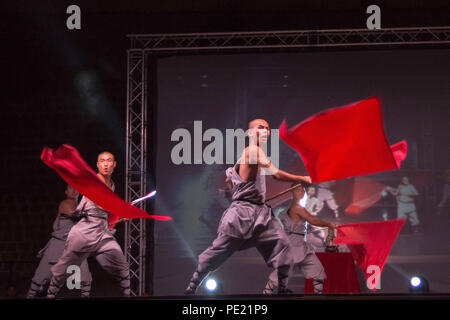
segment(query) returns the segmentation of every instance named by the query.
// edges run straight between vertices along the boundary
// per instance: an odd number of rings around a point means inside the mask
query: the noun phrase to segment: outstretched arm
[[[311,184],[311,178],[308,176],[304,176],[294,175],[279,169],[278,169],[276,173],[273,174],[273,178],[280,181],[293,182]]]
[[[279,169],[275,167],[267,157],[262,149],[256,146],[249,146],[244,154],[246,162],[252,164],[257,164],[261,167],[268,173],[273,176],[273,178],[280,181],[291,182],[295,182],[302,183],[311,184],[311,180],[309,176],[304,176],[294,175]]]
[[[399,190],[398,189],[387,186],[386,189],[388,191],[394,196],[397,196],[399,194]]]
[[[290,208],[289,210],[298,216],[312,225],[322,227],[326,227],[334,229],[338,228],[337,227],[336,223],[331,223],[311,215],[308,211],[297,204],[293,203]]]

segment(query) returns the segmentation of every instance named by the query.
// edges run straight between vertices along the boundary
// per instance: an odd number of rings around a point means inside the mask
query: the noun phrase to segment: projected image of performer
[[[250,145],[245,148],[240,158],[234,166],[226,170],[227,181],[232,190],[232,201],[228,209],[223,214],[217,232],[217,237],[209,247],[199,255],[198,265],[186,289],[184,294],[194,294],[199,286],[207,275],[219,267],[236,251],[255,247],[263,257],[268,266],[276,270],[278,283],[278,294],[287,292],[288,273],[292,260],[288,239],[280,225],[273,216],[271,208],[264,203],[266,190],[264,173],[271,174],[275,179],[283,181],[310,184],[310,178],[290,174],[274,167],[266,156],[261,148],[267,141],[270,131],[268,123],[260,118],[249,122]]]
[[[404,176],[401,180],[401,184],[396,188],[388,187],[386,188],[390,193],[396,197],[397,203],[397,217],[400,219],[404,218],[409,220],[414,233],[420,233],[419,226],[420,222],[419,220],[415,203],[415,199],[419,194],[415,187],[409,183],[408,177]]]
[[[291,248],[290,251],[293,257],[293,263],[289,272],[300,271],[306,279],[313,279],[314,293],[321,294],[323,287],[323,282],[326,277],[324,269],[320,261],[315,254],[312,246],[304,241],[304,223],[306,222],[311,225],[319,227],[326,227],[334,230],[338,226],[334,223],[330,223],[322,220],[309,213],[306,207],[301,207],[301,200],[304,196],[305,190],[301,185],[297,188],[292,190],[293,198],[288,209],[279,214],[279,218],[282,224],[284,230],[288,237]],[[270,274],[269,279],[263,292],[265,294],[273,294],[278,285],[276,269]],[[297,185],[295,182],[292,186]]]
[[[81,212],[82,217],[78,223],[72,227],[67,237],[66,244],[61,257],[58,261],[51,269],[53,276],[50,282],[47,294],[47,298],[54,298],[58,293],[65,281],[68,275],[67,268],[72,265],[80,266],[90,255],[94,255],[97,261],[103,269],[112,275],[120,285],[122,296],[130,296],[130,287],[129,266],[123,253],[112,233],[108,228],[107,218],[109,213],[98,206],[93,202],[84,196],[76,209]],[[115,187],[111,177],[116,166],[116,162],[112,153],[108,152],[103,152],[98,155],[97,160],[98,178],[112,190],[114,191]]]
[[[307,212],[313,216],[317,216],[319,212],[323,209],[323,201],[319,201],[319,200],[316,196],[316,189],[314,186],[310,186],[307,190],[307,196],[306,203],[304,207]],[[325,241],[326,237],[325,232],[323,229],[311,224],[307,221],[305,221],[305,240],[308,241],[306,235],[309,234],[310,236],[310,241],[314,238],[320,241],[320,247],[325,247]]]
[[[321,182],[316,184],[317,188],[317,192],[318,206],[320,209],[317,211],[319,212],[323,209],[324,205],[325,202],[329,208],[333,211],[335,219],[340,221],[339,208],[339,207],[336,202],[334,196],[334,192],[331,190],[335,183],[335,181],[327,181],[325,182]]]
[[[48,285],[52,276],[51,268],[58,260],[61,256],[64,249],[65,243],[69,232],[79,219],[76,209],[77,205],[78,192],[68,184],[65,191],[66,199],[60,202],[57,216],[53,224],[53,231],[51,234],[51,238],[42,250],[40,250],[37,256],[41,260],[32,279],[26,298],[31,299],[45,292],[44,288]],[[89,297],[90,293],[92,277],[88,267],[86,259],[80,264],[81,278],[81,297]]]

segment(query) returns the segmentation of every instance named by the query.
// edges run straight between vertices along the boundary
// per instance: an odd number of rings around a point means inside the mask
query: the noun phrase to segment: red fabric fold
[[[149,218],[163,221],[170,220],[172,217],[155,215],[150,215],[144,211],[122,200],[101,181],[96,174],[86,163],[75,148],[69,145],[64,144],[55,151],[47,147],[44,148],[40,159],[48,166],[56,171],[61,177],[65,181],[75,189],[111,214],[123,218],[133,219],[136,218]],[[113,217],[108,220],[114,219],[118,220],[118,217]]]
[[[391,150],[386,140],[383,128],[380,102],[378,98],[373,97],[345,106],[326,110],[310,117],[288,130],[284,120],[279,129],[280,138],[288,145],[298,152],[311,178],[313,183],[341,179],[353,176],[358,176],[398,168],[400,159],[404,159],[406,155],[406,141],[394,145],[395,151]]]
[[[327,294],[360,293],[360,289],[355,266],[354,260],[350,252],[317,252],[316,255],[322,264],[324,268],[326,276],[327,276],[323,284],[323,294]],[[304,294],[314,294],[313,280],[311,279],[305,279]]]
[[[119,216],[118,216],[111,213],[108,216],[107,221],[108,225],[108,229],[112,229],[115,228],[115,224],[113,224],[121,219]]]
[[[378,281],[392,246],[400,231],[406,219],[397,219],[395,220],[381,221],[350,224],[339,226],[337,230],[337,236],[334,241],[335,244],[346,244],[349,248],[353,257],[365,275],[367,281],[372,275],[368,268],[374,266],[379,269],[379,273],[375,274],[374,283]]]
[[[367,209],[371,207],[381,199],[381,193],[387,186],[376,181],[363,177],[357,177],[354,181],[352,196],[352,203],[344,210],[348,214],[358,214]]]
[[[407,144],[405,140],[403,140],[391,146],[390,146],[394,159],[398,168],[400,168],[401,162],[402,161],[406,158],[407,152]]]

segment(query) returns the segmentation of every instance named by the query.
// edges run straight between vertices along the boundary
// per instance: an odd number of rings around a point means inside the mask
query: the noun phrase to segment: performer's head
[[[316,191],[315,187],[312,186],[308,188],[307,191],[308,196],[311,197],[315,196],[316,192]]]
[[[78,197],[79,193],[74,188],[69,185],[67,185],[65,192],[67,198],[70,199],[76,199]]]
[[[105,151],[98,155],[97,162],[97,168],[100,174],[104,176],[112,175],[113,171],[116,166],[116,162],[113,154],[109,152]]]
[[[248,125],[248,133],[251,140],[252,142],[252,138],[256,138],[256,141],[254,140],[258,144],[263,143],[267,143],[268,138],[270,135],[270,130],[268,122],[263,119],[255,119],[251,121],[250,121]]]
[[[402,184],[406,185],[409,184],[409,180],[408,177],[404,176],[401,180]]]
[[[305,188],[302,186],[300,186],[292,190],[293,197],[295,201],[297,201],[303,198],[305,193]],[[299,184],[298,182],[295,182],[291,184],[291,187],[293,187]]]

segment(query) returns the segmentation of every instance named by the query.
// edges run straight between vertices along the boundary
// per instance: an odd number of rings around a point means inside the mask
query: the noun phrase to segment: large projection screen
[[[444,228],[450,226],[447,203],[446,214],[438,214],[437,206],[443,197],[445,180],[444,171],[450,167],[448,141],[450,86],[450,50],[424,49],[404,49],[398,50],[331,51],[287,53],[183,55],[160,58],[157,65],[158,70],[157,130],[156,180],[158,195],[155,199],[155,213],[173,216],[173,222],[155,224],[154,295],[178,295],[182,293],[195,269],[198,255],[207,248],[215,237],[219,220],[229,201],[224,195],[224,170],[232,164],[194,164],[194,148],[204,149],[212,142],[200,140],[207,129],[218,129],[225,137],[227,129],[247,128],[248,122],[256,117],[268,120],[272,129],[277,129],[284,118],[293,125],[324,109],[343,105],[372,96],[378,96],[382,103],[385,133],[390,144],[406,139],[408,144],[408,155],[400,170],[380,173],[364,177],[370,183],[396,187],[403,176],[407,176],[420,193],[416,203],[421,232],[414,234],[407,221],[392,249],[381,279],[381,292],[408,292],[407,280],[412,273],[419,273],[426,277],[435,292],[450,292],[448,277],[450,249],[449,233]],[[262,293],[270,271],[255,248],[235,253],[213,276],[221,283],[224,294],[247,294]],[[394,196],[384,196],[360,213],[349,215],[344,212],[361,186],[358,179],[346,179],[334,183],[333,192],[343,216],[342,223],[397,218],[396,202]],[[178,141],[171,141],[172,133],[178,129],[186,129],[191,135],[191,164],[175,164],[171,155]],[[279,153],[279,168],[298,174],[307,174],[298,155],[280,140]],[[303,293],[303,278],[298,274],[291,279],[289,287],[296,293]],[[290,185],[268,181],[268,195]],[[333,219],[332,211],[325,205],[319,216],[324,219]],[[362,283],[361,290],[368,291]]]

